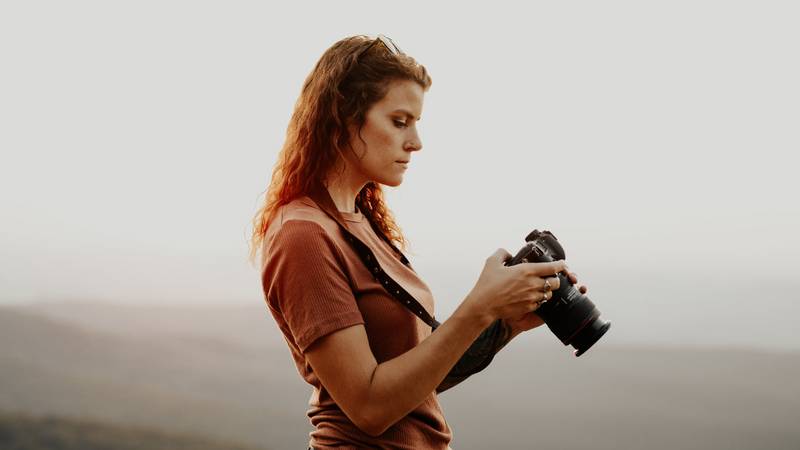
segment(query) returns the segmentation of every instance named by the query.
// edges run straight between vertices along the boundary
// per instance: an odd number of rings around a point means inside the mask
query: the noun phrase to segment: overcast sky
[[[433,79],[419,126],[424,148],[414,158],[400,187],[388,191],[389,204],[412,245],[408,257],[435,293],[440,314],[446,317],[475,283],[485,258],[500,246],[514,254],[532,228],[551,229],[566,247],[569,262],[617,333],[630,341],[800,347],[797,333],[800,208],[796,153],[800,150],[800,81],[798,7],[789,2],[690,1],[656,2],[489,2],[456,8],[433,2],[285,2],[277,9],[268,2],[3,2],[0,6],[0,205],[0,304],[69,299],[146,303],[263,303],[257,271],[246,261],[250,222],[267,184],[302,82],[326,47],[347,35],[384,33],[429,69]]]

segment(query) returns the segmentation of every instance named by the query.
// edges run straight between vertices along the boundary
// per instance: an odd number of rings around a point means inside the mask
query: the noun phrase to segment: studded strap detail
[[[382,269],[371,249],[364,243],[350,232],[344,224],[344,222],[327,190],[319,186],[308,195],[320,208],[324,212],[337,222],[346,239],[352,246],[364,264],[374,275],[375,279],[383,285],[387,292],[434,330],[440,325],[425,309],[416,299]],[[410,262],[393,244],[380,233],[378,233],[398,255],[402,263],[410,268]]]

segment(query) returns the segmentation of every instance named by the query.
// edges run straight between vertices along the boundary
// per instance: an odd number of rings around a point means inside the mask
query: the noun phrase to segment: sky
[[[301,84],[324,50],[341,38],[356,34],[385,34],[428,69],[433,79],[419,126],[424,149],[415,155],[401,186],[387,189],[388,202],[411,245],[407,254],[436,297],[438,317],[449,315],[475,283],[486,258],[500,247],[514,254],[532,229],[550,229],[564,245],[571,270],[577,273],[620,342],[673,345],[722,345],[800,350],[794,319],[799,314],[800,186],[796,174],[800,141],[800,80],[798,7],[789,2],[694,1],[518,2],[445,3],[307,2],[300,3],[171,1],[155,2],[3,2],[0,6],[0,220],[0,304],[83,300],[143,304],[247,304],[263,302],[258,270],[247,261],[251,220],[262,199]]]

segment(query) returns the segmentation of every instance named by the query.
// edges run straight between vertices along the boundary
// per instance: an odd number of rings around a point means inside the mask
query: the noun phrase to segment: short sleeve
[[[264,287],[269,304],[283,319],[302,353],[318,339],[335,331],[351,326],[365,323],[358,307],[349,278],[344,269],[344,257],[339,248],[322,226],[311,221],[299,220],[289,220],[282,225],[265,248],[266,256],[262,274]]]

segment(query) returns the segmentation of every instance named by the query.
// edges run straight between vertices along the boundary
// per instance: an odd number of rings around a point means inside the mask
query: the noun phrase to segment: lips
[[[405,160],[407,161],[397,161],[395,162],[402,163],[406,164],[410,162],[410,160]]]

